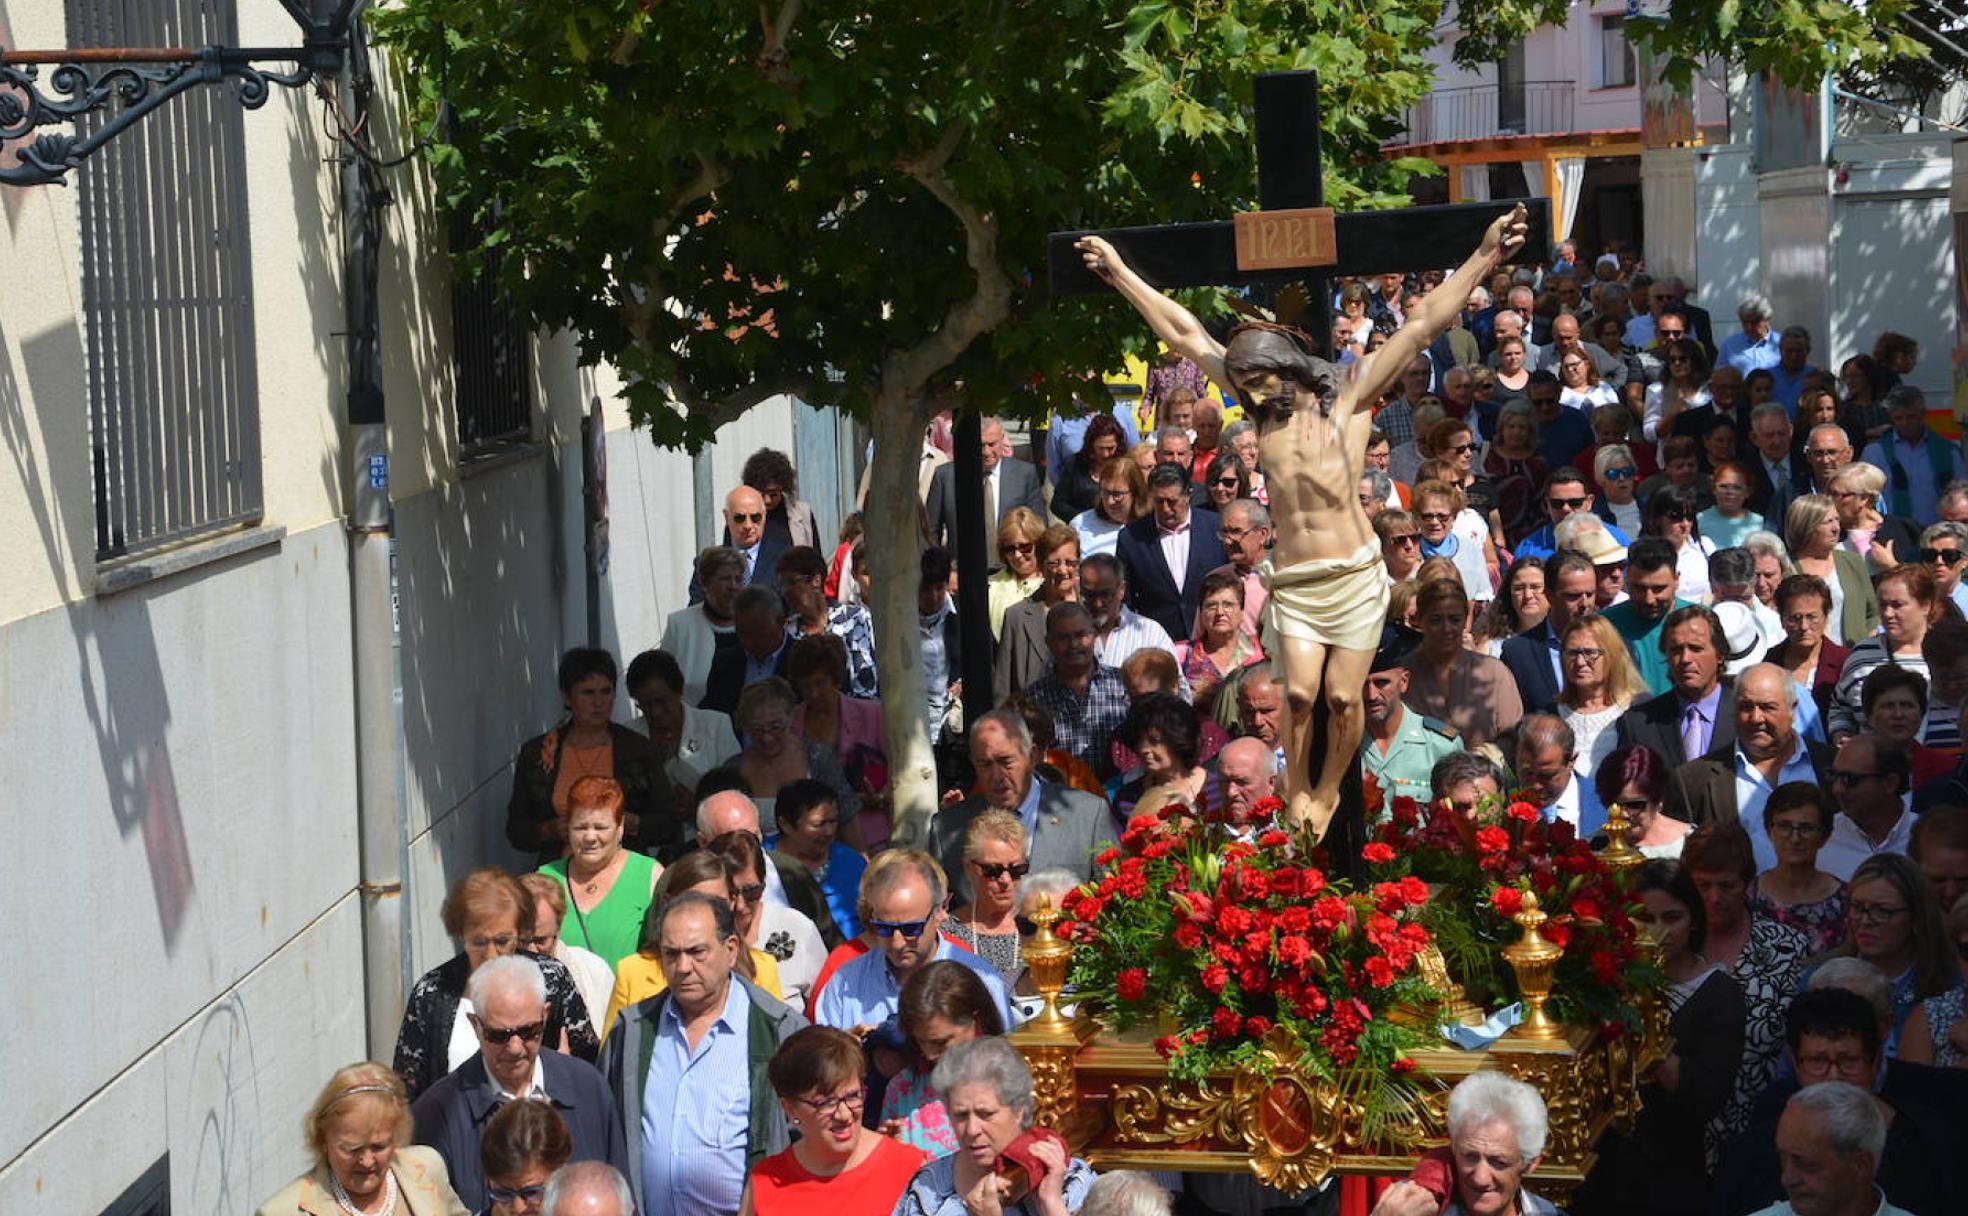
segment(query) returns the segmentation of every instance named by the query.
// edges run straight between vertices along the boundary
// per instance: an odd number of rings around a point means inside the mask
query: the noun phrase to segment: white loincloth
[[[1280,635],[1353,650],[1372,651],[1378,647],[1391,597],[1379,546],[1370,540],[1348,558],[1314,559],[1278,571],[1268,559],[1258,567],[1269,593],[1264,612],[1266,629]]]

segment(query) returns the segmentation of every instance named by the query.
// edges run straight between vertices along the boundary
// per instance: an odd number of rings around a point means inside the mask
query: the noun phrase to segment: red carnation
[[[1212,1029],[1218,1037],[1228,1038],[1237,1035],[1243,1020],[1236,1011],[1225,1006],[1218,1006],[1212,1014]]]
[[[1500,886],[1492,892],[1491,901],[1494,908],[1505,916],[1515,916],[1523,908],[1523,892],[1518,888],[1510,886]]]
[[[1401,879],[1400,885],[1407,902],[1412,905],[1417,906],[1426,903],[1430,895],[1427,883],[1420,878],[1410,875]]]
[[[1361,851],[1361,856],[1364,861],[1374,864],[1384,864],[1394,861],[1395,853],[1391,846],[1380,842],[1373,842],[1364,846]]]
[[[1279,914],[1278,924],[1282,931],[1292,933],[1304,933],[1312,926],[1312,919],[1310,911],[1302,905],[1296,904],[1285,909]]]
[[[1407,1057],[1400,1057],[1391,1062],[1389,1070],[1398,1075],[1410,1073],[1416,1069],[1417,1063],[1414,1059]]]
[[[1275,848],[1280,847],[1288,843],[1290,839],[1288,833],[1274,828],[1260,833],[1256,838],[1257,845],[1263,848]]]
[[[1255,1015],[1245,1019],[1244,1024],[1245,1033],[1254,1038],[1261,1038],[1271,1030],[1273,1026],[1271,1020],[1261,1015]]]
[[[1570,910],[1575,919],[1582,922],[1597,922],[1603,919],[1603,915],[1601,907],[1596,901],[1585,898],[1574,899],[1571,905]]]
[[[1180,1048],[1180,1041],[1177,1036],[1169,1035],[1155,1039],[1154,1046],[1156,1051],[1165,1060],[1170,1058]]]
[[[1513,803],[1507,808],[1506,815],[1510,818],[1527,824],[1540,822],[1541,817],[1537,808],[1529,802],[1518,801]]]
[[[1122,1000],[1137,1001],[1143,998],[1147,991],[1147,975],[1145,969],[1138,967],[1122,969],[1116,976],[1116,993]]]
[[[1371,984],[1376,988],[1386,987],[1393,982],[1394,972],[1391,963],[1384,956],[1376,955],[1367,959],[1364,965],[1366,974]]]
[[[1617,957],[1610,951],[1601,949],[1591,955],[1590,964],[1596,979],[1603,984],[1613,984],[1617,977],[1619,964]]]
[[[1097,854],[1094,860],[1097,866],[1106,866],[1111,864],[1120,857],[1120,849],[1110,846]]]
[[[1511,846],[1509,834],[1503,828],[1491,826],[1479,829],[1476,833],[1474,840],[1480,853],[1494,854],[1506,852]]]
[[[1193,950],[1201,946],[1205,938],[1200,927],[1192,922],[1185,922],[1176,926],[1173,933],[1174,940],[1181,948]]]
[[[1277,946],[1277,953],[1280,963],[1290,967],[1301,967],[1310,960],[1314,952],[1308,938],[1295,934],[1287,934],[1279,939]]]
[[[1541,927],[1542,935],[1554,945],[1563,948],[1569,946],[1572,935],[1572,929],[1569,924],[1553,921],[1547,923]]]
[[[1201,972],[1201,981],[1205,988],[1214,995],[1221,992],[1229,980],[1229,970],[1220,963],[1212,963]]]

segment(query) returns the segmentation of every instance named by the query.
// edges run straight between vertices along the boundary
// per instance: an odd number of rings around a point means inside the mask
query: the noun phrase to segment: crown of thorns
[[[1238,324],[1229,331],[1226,346],[1245,331],[1259,331],[1273,333],[1286,337],[1305,354],[1317,356],[1318,345],[1313,337],[1302,329],[1278,323],[1259,320],[1248,320]]]

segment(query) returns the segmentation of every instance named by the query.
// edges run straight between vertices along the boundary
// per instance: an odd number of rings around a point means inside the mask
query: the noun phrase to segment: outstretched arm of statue
[[[1354,388],[1350,396],[1355,408],[1371,408],[1398,380],[1402,372],[1448,328],[1466,304],[1471,289],[1526,242],[1528,228],[1526,209],[1520,204],[1491,223],[1477,249],[1453,275],[1425,295],[1407,321],[1377,352],[1362,359],[1353,378]]]
[[[1106,239],[1097,236],[1081,237],[1074,245],[1081,251],[1089,270],[1114,287],[1135,308],[1170,349],[1196,363],[1215,384],[1234,394],[1223,365],[1223,346],[1212,337],[1195,315],[1148,283],[1130,268]]]

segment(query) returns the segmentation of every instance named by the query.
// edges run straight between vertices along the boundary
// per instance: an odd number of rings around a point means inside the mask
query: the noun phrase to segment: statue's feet
[[[1294,793],[1286,805],[1286,813],[1293,830],[1309,830],[1315,842],[1322,839],[1336,811],[1336,797],[1320,791]]]

